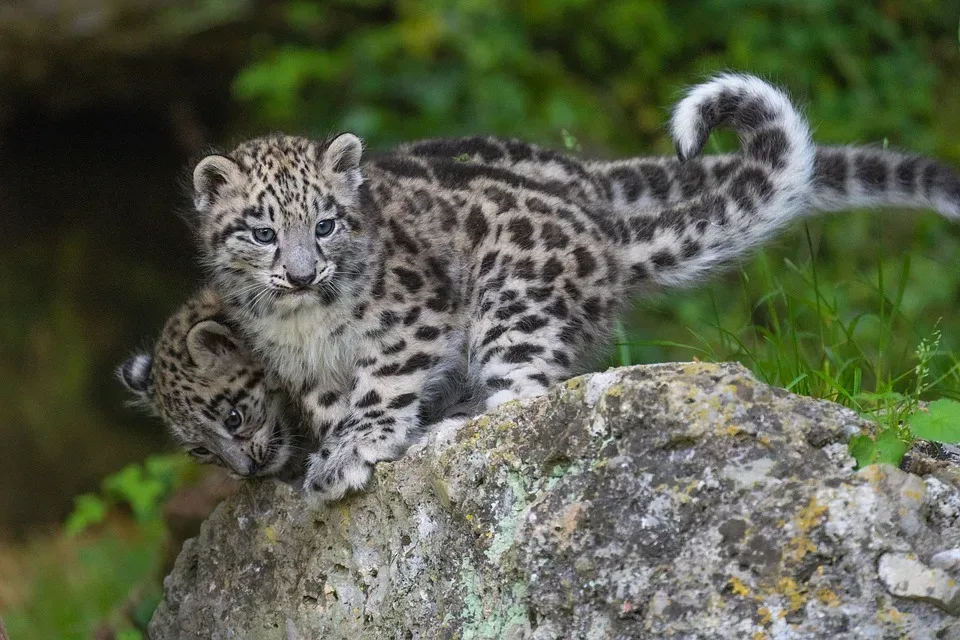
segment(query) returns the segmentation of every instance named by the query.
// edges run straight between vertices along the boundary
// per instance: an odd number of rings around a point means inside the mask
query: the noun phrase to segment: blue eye
[[[326,219],[318,222],[316,226],[315,233],[318,238],[327,237],[334,231],[336,224],[336,219]]]
[[[241,425],[243,421],[243,417],[236,409],[232,409],[230,413],[223,423],[228,430],[232,431],[236,429]]]
[[[261,244],[268,244],[273,242],[276,236],[276,232],[272,229],[268,227],[254,227],[252,234],[254,239]]]

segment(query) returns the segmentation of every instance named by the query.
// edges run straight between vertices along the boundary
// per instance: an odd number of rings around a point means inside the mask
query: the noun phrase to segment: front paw
[[[373,465],[363,460],[356,455],[343,452],[333,452],[325,450],[311,455],[308,469],[304,483],[304,492],[308,497],[321,502],[331,502],[341,499],[348,491],[363,489],[368,483],[372,475]]]

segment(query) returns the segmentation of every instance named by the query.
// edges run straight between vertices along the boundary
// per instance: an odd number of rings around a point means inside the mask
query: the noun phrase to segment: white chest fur
[[[347,329],[334,335],[334,330],[345,322],[343,315],[336,310],[324,307],[306,306],[284,315],[268,315],[248,323],[255,343],[254,348],[260,354],[268,368],[290,389],[300,389],[320,385],[334,389],[341,388],[348,383],[355,368],[358,343],[354,328],[347,322]]]

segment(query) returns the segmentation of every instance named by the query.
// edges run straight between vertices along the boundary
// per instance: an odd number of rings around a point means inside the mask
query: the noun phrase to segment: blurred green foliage
[[[157,573],[161,561],[165,531],[161,520],[155,519],[136,526],[109,526],[93,535],[75,540],[52,542],[42,539],[20,551],[30,566],[23,599],[14,609],[2,613],[10,637],[19,640],[84,640],[97,637],[113,637],[102,632],[119,633],[130,639],[144,637],[137,629],[144,629],[161,597],[160,577]]]
[[[668,110],[682,89],[711,72],[727,69],[749,71],[783,83],[797,96],[810,100],[809,114],[823,141],[873,141],[888,137],[892,143],[930,151],[953,139],[953,148],[939,147],[956,157],[957,108],[957,7],[938,0],[859,2],[855,0],[813,0],[801,3],[778,0],[442,0],[334,0],[322,3],[294,0],[284,4],[285,34],[261,34],[250,43],[255,61],[237,77],[234,86],[237,97],[252,104],[260,124],[321,134],[340,128],[358,132],[374,149],[420,137],[476,132],[510,134],[557,145],[565,128],[591,148],[631,154],[673,150],[662,132]]]
[[[86,493],[76,497],[74,510],[63,527],[66,537],[50,547],[39,543],[26,549],[31,556],[32,581],[21,605],[5,616],[12,638],[35,640],[101,637],[97,629],[108,630],[119,640],[138,640],[160,598],[160,573],[167,530],[160,509],[174,490],[196,476],[197,466],[185,455],[178,453],[148,457],[143,464],[131,464],[103,479],[101,494]]]
[[[75,497],[75,507],[65,524],[65,532],[69,535],[76,535],[105,520],[112,506],[123,505],[129,508],[138,523],[148,523],[159,520],[162,505],[175,489],[195,475],[197,467],[189,458],[182,454],[166,454],[147,457],[143,464],[129,464],[120,471],[103,479],[101,494],[87,493]]]

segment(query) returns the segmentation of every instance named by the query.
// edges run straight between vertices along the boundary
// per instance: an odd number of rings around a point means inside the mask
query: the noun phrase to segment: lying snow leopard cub
[[[118,377],[142,405],[160,417],[181,446],[200,462],[220,464],[240,477],[277,475],[281,470],[296,474],[297,435],[291,424],[293,417],[286,395],[274,386],[269,385],[264,370],[227,325],[220,300],[211,289],[203,289],[185,303],[169,318],[151,353],[137,353],[118,369]]]
[[[224,316],[222,302],[211,288],[203,288],[180,306],[165,323],[161,336],[150,350],[135,353],[117,369],[117,377],[134,396],[135,402],[160,418],[178,443],[198,462],[218,464],[240,477],[280,476],[283,480],[292,481],[303,474],[305,445],[310,440],[301,428],[293,405],[278,387],[269,384],[265,368],[252,355]],[[446,415],[462,413],[466,400],[461,398],[448,401],[438,398],[425,406],[419,419],[425,424],[433,424]]]
[[[305,488],[328,500],[366,483],[373,463],[400,455],[419,426],[420,402],[450,379],[449,371],[466,371],[469,391],[489,408],[509,398],[534,395],[582,367],[584,357],[607,336],[618,308],[635,292],[692,283],[753,249],[811,206],[811,187],[821,174],[831,195],[820,201],[831,207],[844,198],[880,202],[879,191],[957,215],[960,191],[957,175],[928,160],[890,154],[829,150],[817,158],[805,124],[783,93],[752,77],[727,75],[693,89],[674,112],[673,131],[686,165],[679,185],[686,199],[673,204],[667,173],[640,161],[585,162],[518,142],[483,139],[419,142],[360,167],[360,141],[349,133],[328,142],[273,136],[243,143],[228,156],[209,156],[194,170],[196,221],[204,258],[229,315],[263,363],[299,405],[323,446],[313,457]],[[742,151],[707,170],[707,164],[694,160],[713,126],[731,123],[740,135]]]

